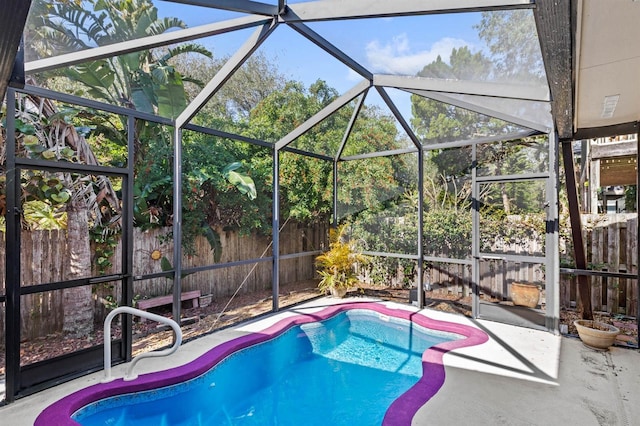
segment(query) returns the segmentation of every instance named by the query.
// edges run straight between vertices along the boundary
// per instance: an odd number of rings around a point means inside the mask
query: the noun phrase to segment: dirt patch
[[[183,310],[183,335],[186,340],[271,312],[272,308],[272,294],[271,289],[252,293],[240,293],[231,299],[230,297],[215,300],[208,306]],[[95,332],[88,336],[76,339],[57,333],[31,340],[21,342],[21,364],[26,365],[102,344],[103,338],[101,326],[97,326]],[[134,326],[134,354],[172,345],[172,332],[165,327],[158,327],[156,323],[135,321]],[[425,307],[431,309],[472,317],[472,297],[436,291],[425,292]],[[315,280],[281,286],[279,293],[279,305],[281,309],[322,296],[316,287]],[[598,312],[593,315],[597,321],[618,326],[622,331],[616,344],[623,346],[638,347],[638,332],[634,317],[613,316]],[[383,287],[362,284],[359,288],[348,293],[349,297],[368,297],[408,304],[411,290],[405,288]],[[572,323],[580,317],[576,310],[561,310],[560,323],[567,326],[568,334],[577,336],[577,331]],[[0,350],[0,375],[4,374],[4,350]],[[114,327],[112,333],[114,339],[121,335],[119,327]],[[154,312],[170,316],[169,307]]]
[[[594,322],[601,323],[617,326],[620,330],[620,334],[616,337],[616,345],[624,347],[638,347],[638,331],[636,318],[622,315],[611,315],[605,312],[594,312]],[[577,336],[577,330],[573,321],[581,319],[579,312],[575,310],[562,309],[560,314],[561,320],[561,324],[566,325],[568,330],[567,335]]]

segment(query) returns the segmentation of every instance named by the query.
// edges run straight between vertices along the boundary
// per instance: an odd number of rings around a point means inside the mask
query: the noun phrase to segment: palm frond
[[[186,43],[177,46],[173,48],[168,49],[167,53],[161,57],[159,61],[163,62],[167,62],[172,58],[184,54],[189,54],[194,53],[203,55],[211,59],[213,58],[213,53],[211,52],[203,46],[195,43]]]
[[[65,73],[67,77],[82,84],[88,88],[89,94],[95,98],[109,102],[113,102],[113,97],[110,91],[115,79],[115,72],[106,60],[99,60],[77,65],[66,69]]]
[[[147,31],[147,35],[155,35],[164,33],[171,29],[182,29],[186,28],[186,24],[182,20],[178,18],[166,18],[157,19],[148,27]]]

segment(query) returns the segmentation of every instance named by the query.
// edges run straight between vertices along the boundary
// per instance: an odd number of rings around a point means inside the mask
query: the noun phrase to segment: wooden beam
[[[573,78],[572,71],[573,59],[571,5],[572,1],[542,0],[537,0],[534,15],[546,74],[552,97],[552,113],[555,120],[555,124],[560,140],[573,138],[573,115],[574,111],[573,98]]]
[[[629,122],[608,126],[604,126],[593,128],[580,128],[576,130],[573,137],[575,140],[608,137],[637,133],[639,129],[638,122]]]
[[[612,186],[631,185],[636,185],[637,167],[635,152],[632,156],[601,159],[599,168],[600,178],[600,187]]]
[[[577,193],[572,145],[571,141],[562,142],[563,159],[566,179],[567,196],[568,200],[571,229],[574,251],[574,258],[577,269],[586,270],[587,266],[586,255],[582,231],[582,226]],[[578,290],[579,294],[578,305],[579,310],[583,319],[593,320],[593,315],[591,303],[591,290],[587,275],[578,275]]]
[[[31,0],[4,0],[2,3],[2,13],[0,13],[0,101],[4,98],[9,81],[12,75],[17,54],[28,13],[31,4]]]
[[[632,140],[630,141],[625,141],[602,144],[591,144],[591,159],[611,158],[616,157],[635,156],[637,151],[637,141]]]

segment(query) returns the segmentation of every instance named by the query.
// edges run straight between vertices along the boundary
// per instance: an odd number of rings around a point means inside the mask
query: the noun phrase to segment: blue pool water
[[[211,425],[224,426],[263,425],[380,425],[388,406],[422,376],[421,354],[428,348],[442,342],[458,339],[458,335],[425,329],[408,321],[365,310],[348,310],[324,321],[295,326],[269,341],[246,348],[227,357],[204,375],[183,383],[159,389],[109,398],[92,404],[74,414],[73,419],[82,425],[154,425]]]

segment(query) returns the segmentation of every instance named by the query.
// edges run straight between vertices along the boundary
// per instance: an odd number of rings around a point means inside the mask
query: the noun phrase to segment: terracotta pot
[[[619,328],[611,325],[590,320],[577,320],[573,322],[577,329],[580,338],[585,345],[592,348],[602,350],[607,349],[614,344],[616,337],[620,332]]]
[[[335,288],[337,287],[331,287],[330,289],[330,293],[332,297],[339,298],[343,298],[345,297],[348,290],[347,288],[341,287]]]
[[[523,306],[533,308],[537,307],[540,297],[540,290],[538,286],[530,284],[515,282],[511,283],[511,299],[514,304],[518,306]]]

